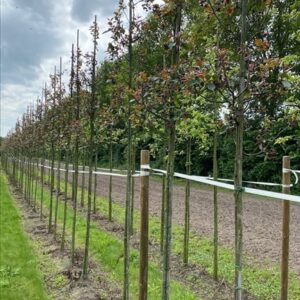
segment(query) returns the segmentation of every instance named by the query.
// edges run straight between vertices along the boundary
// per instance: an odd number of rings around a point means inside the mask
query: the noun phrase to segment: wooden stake
[[[160,250],[161,258],[163,258],[163,252],[164,234],[164,220],[165,213],[164,215],[165,209],[165,188],[166,178],[165,174],[162,174],[162,189],[161,206],[161,218],[160,243]]]
[[[290,212],[290,201],[283,201],[283,211],[282,234],[282,248],[281,271],[281,300],[288,300],[288,271],[289,249],[289,234]],[[290,193],[290,160],[289,156],[284,156],[283,159],[282,188],[282,192],[288,194]]]
[[[149,166],[149,150],[141,150],[141,187],[140,192],[141,212],[140,235],[140,267],[139,290],[139,300],[147,300],[148,273],[148,242],[149,220],[149,170],[147,166]]]
[[[183,256],[183,260],[184,264],[188,264],[189,248],[189,241],[190,221],[190,181],[186,179],[185,194],[185,218],[184,223],[185,221],[184,232],[184,239]],[[186,156],[186,169],[187,175],[191,175],[191,138],[189,138],[187,143]]]

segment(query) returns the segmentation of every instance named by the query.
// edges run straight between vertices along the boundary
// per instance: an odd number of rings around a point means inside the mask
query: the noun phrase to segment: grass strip
[[[8,183],[5,176],[0,172],[0,231],[1,229],[0,238],[0,299],[13,300],[21,300],[25,299],[40,300],[49,299],[45,291],[42,275],[39,270],[37,257],[29,240],[22,228],[21,218],[13,199],[8,189]]]

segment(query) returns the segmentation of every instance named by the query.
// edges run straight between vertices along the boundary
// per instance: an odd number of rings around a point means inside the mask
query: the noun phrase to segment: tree
[[[97,48],[97,41],[99,37],[99,30],[96,16],[94,22],[90,30],[93,36],[93,45],[94,49],[90,57],[91,71],[90,69],[91,79],[90,84],[91,92],[90,101],[88,109],[89,121],[89,166],[88,189],[88,199],[87,220],[86,231],[85,250],[83,266],[83,277],[86,278],[88,271],[88,254],[89,250],[90,228],[91,211],[92,203],[92,179],[93,165],[94,145],[95,127],[96,103],[96,68],[97,60],[96,62]]]

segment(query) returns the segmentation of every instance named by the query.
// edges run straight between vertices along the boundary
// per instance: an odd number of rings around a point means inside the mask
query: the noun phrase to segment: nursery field
[[[61,234],[54,238],[53,234],[49,235],[46,229],[47,219],[50,197],[47,188],[48,184],[45,182],[44,197],[44,206],[43,210],[45,214],[40,221],[40,214],[37,210],[37,206],[28,205],[21,196],[20,192],[16,188],[14,196],[18,198],[18,204],[23,213],[24,221],[35,219],[35,224],[26,225],[30,227],[30,232],[35,232],[31,237],[33,241],[38,242],[38,248],[36,250],[44,255],[44,252],[51,253],[50,257],[44,257],[38,262],[43,265],[46,264],[42,269],[46,280],[46,286],[50,296],[56,299],[90,299],[121,299],[121,286],[118,282],[121,280],[123,263],[122,254],[123,248],[122,244],[123,226],[116,222],[109,222],[105,216],[99,214],[93,215],[91,244],[92,255],[89,267],[90,271],[89,280],[85,283],[81,283],[81,266],[83,259],[83,253],[82,248],[84,244],[84,237],[86,226],[84,221],[85,213],[85,209],[80,209],[78,219],[76,234],[76,238],[78,242],[75,265],[70,265],[70,232],[72,221],[71,217],[72,215],[71,208],[67,208],[67,237],[65,243],[65,249],[62,251],[60,242]],[[209,277],[201,275],[195,282],[205,289],[202,290],[191,282],[186,287],[187,281],[183,281],[180,277],[175,275],[171,281],[172,292],[171,295],[172,299],[207,299],[214,295],[220,295],[220,299],[230,299],[230,289],[225,287],[219,291],[219,288]],[[159,263],[159,257],[156,252],[153,256],[153,262],[149,266],[149,299],[157,299],[161,293],[160,288],[159,279],[161,275],[158,267]],[[131,296],[133,299],[138,298],[137,291],[136,277],[138,273],[137,251],[133,249],[132,256],[132,271],[131,269],[132,282],[130,286],[132,291]],[[63,205],[63,200],[58,205],[58,227],[61,231],[61,223],[64,214]],[[41,189],[39,186],[37,189],[37,201],[41,194]],[[132,247],[137,242],[137,238],[133,236],[132,243]],[[103,205],[105,200],[99,198],[99,205]],[[119,211],[118,218],[122,218]],[[186,269],[185,280],[188,274]],[[8,291],[12,291],[11,285]],[[10,201],[14,201],[11,196]],[[47,277],[54,278],[49,280]],[[15,299],[24,299],[16,297]]]
[[[251,1],[145,0],[91,1],[65,0],[58,2],[7,0],[5,20],[14,34],[4,35],[5,55],[11,56],[5,83],[5,123],[13,113],[22,112],[11,129],[5,124],[6,136],[0,138],[1,187],[0,194],[1,234],[0,285],[1,299],[139,300],[300,300],[300,5],[300,1]],[[52,68],[47,82],[40,82],[54,60],[59,63]],[[7,41],[16,35],[18,44],[12,47]],[[30,49],[30,35],[40,47]],[[23,102],[30,96],[35,100],[23,108]]]
[[[268,261],[280,264],[281,248],[282,203],[276,200],[260,197],[254,197],[249,195],[245,195],[244,200],[244,250],[246,254],[258,259],[265,259]],[[201,186],[191,187],[190,204],[190,225],[191,230],[204,237],[213,237],[213,191],[206,186]],[[232,193],[224,191],[219,191],[219,242],[223,245],[234,249],[234,199]],[[291,207],[290,228],[290,266],[300,277],[300,236],[298,233],[300,226],[300,205],[294,203]],[[184,207],[185,189],[183,184],[178,183],[174,188],[173,213],[173,223],[184,226]],[[151,215],[159,217],[161,213],[162,183],[158,180],[154,179],[150,181],[150,187],[149,210]],[[114,177],[113,182],[112,196],[115,202],[125,206],[124,197],[126,190],[126,182],[124,178]],[[109,191],[109,176],[99,176],[97,187],[98,194],[104,197],[108,197]],[[138,210],[140,206],[140,199],[139,195],[140,185],[140,180],[135,180],[135,205]]]
[[[64,209],[65,198],[64,189],[61,189],[57,210],[57,231],[54,236],[47,234],[47,220],[50,202],[49,187],[52,179],[45,174],[43,189],[39,177],[34,180],[32,199],[29,203],[22,197],[18,188],[14,187],[19,206],[25,211],[25,218],[36,219],[39,237],[44,234],[44,244],[50,239],[50,252],[56,254],[48,259],[48,265],[53,259],[58,267],[55,271],[55,280],[46,284],[49,293],[57,298],[58,293],[63,293],[65,299],[80,299],[84,293],[94,300],[100,295],[105,299],[121,299],[121,285],[117,283],[122,279],[122,238],[124,234],[125,194],[126,181],[120,177],[112,177],[112,221],[109,220],[109,204],[108,200],[109,188],[109,176],[97,176],[96,193],[96,210],[91,217],[91,248],[89,286],[88,292],[85,284],[81,284],[84,238],[86,227],[84,220],[87,210],[87,187],[80,185],[77,190],[80,200],[76,233],[76,238],[78,242],[75,267],[70,264],[70,236],[72,225],[71,176],[68,185],[67,210]],[[213,252],[211,215],[214,209],[211,203],[212,190],[201,185],[191,187],[191,224],[189,262],[188,266],[182,262],[183,243],[183,213],[182,204],[184,196],[182,181],[177,181],[174,187],[173,236],[172,256],[171,299],[232,299],[232,289],[234,252],[233,251],[234,233],[231,215],[233,211],[231,193],[220,190],[219,195],[221,208],[220,219],[219,276],[223,278],[224,285],[220,285],[212,280],[213,268]],[[246,299],[277,299],[280,291],[280,222],[275,223],[276,212],[280,219],[280,208],[275,200],[245,196],[245,250],[244,273]],[[149,233],[149,299],[157,299],[161,293],[159,281],[160,276],[160,208],[161,190],[162,183],[160,178],[155,177],[150,180],[149,209],[150,214]],[[291,299],[298,299],[300,291],[299,260],[299,242],[297,234],[299,205],[291,205],[290,284],[289,291]],[[133,251],[131,255],[132,263],[130,290],[134,300],[138,296],[138,288],[135,283],[138,278],[138,263],[140,238],[139,234],[140,208],[140,181],[138,177],[135,181],[135,203],[131,244]],[[66,210],[66,229],[65,250],[61,248],[61,231]],[[40,220],[40,201],[43,196],[43,216]],[[262,222],[261,215],[264,211],[270,213]],[[46,278],[52,270],[44,268]],[[62,178],[59,185],[66,187],[65,182]],[[82,173],[79,177],[79,182],[83,182]],[[2,175],[2,183],[7,182]],[[33,234],[32,240],[38,240]],[[49,252],[48,247],[44,251]]]

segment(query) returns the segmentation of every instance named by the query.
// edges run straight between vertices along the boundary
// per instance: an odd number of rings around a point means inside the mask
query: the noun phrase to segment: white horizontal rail
[[[262,196],[271,198],[282,201],[283,200],[300,203],[300,196],[269,191],[254,188],[242,187],[242,191],[250,194]],[[236,187],[232,184],[226,183],[214,180],[212,178],[208,177],[193,175],[189,175],[176,172],[174,174],[175,177],[193,181],[230,190],[234,191]],[[127,177],[127,175],[118,173],[108,172],[93,171],[92,174],[108,176]],[[147,170],[152,171],[156,174],[167,174],[166,170],[157,169],[153,169],[148,165],[143,165],[143,170]],[[273,186],[282,186],[282,184],[257,182],[247,181],[245,183],[259,184],[263,184]],[[297,173],[300,173],[300,170],[285,169],[284,172],[292,172],[296,177],[296,183],[298,183],[298,178]],[[131,175],[134,177],[139,177],[143,175],[138,171]],[[83,173],[88,175],[89,171],[85,171],[79,170],[78,173],[83,174]],[[46,165],[40,165],[38,166],[50,169],[53,167]],[[65,172],[67,169],[58,169],[61,171]],[[76,172],[72,169],[69,170],[70,173]],[[219,179],[225,181],[230,181],[232,180],[226,179]],[[59,170],[55,167],[52,169]],[[34,165],[36,163],[31,163]],[[113,170],[120,171],[115,169]]]
[[[247,193],[256,195],[263,196],[279,200],[285,200],[293,202],[300,203],[300,196],[293,195],[275,192],[268,191],[264,190],[245,187],[243,187],[243,191]],[[175,172],[174,175],[176,177],[185,179],[209,185],[224,188],[230,190],[235,190],[235,186],[232,184],[224,183],[210,179],[206,177],[192,175],[188,175]],[[163,174],[167,174],[165,170],[156,169],[152,169],[153,171],[158,172]]]

